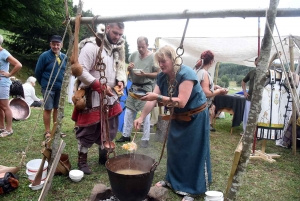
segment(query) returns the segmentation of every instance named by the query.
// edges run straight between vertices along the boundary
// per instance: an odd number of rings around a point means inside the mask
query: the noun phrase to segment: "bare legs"
[[[52,110],[44,110],[43,117],[43,119],[46,133],[47,131],[51,131],[50,127],[51,121],[51,116]],[[57,109],[53,109],[53,115],[52,113],[53,123],[57,121],[57,115],[58,111]]]
[[[4,128],[5,126],[4,119],[6,122],[6,130],[8,131],[12,131],[12,112],[9,106],[9,100],[7,99],[1,99],[0,102],[0,128]]]
[[[0,111],[0,129],[4,129],[5,127],[5,115],[3,110],[1,108]]]

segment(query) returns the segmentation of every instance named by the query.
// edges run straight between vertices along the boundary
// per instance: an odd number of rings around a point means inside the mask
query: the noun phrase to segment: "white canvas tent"
[[[246,36],[244,37],[188,37],[184,39],[183,47],[184,49],[183,59],[183,63],[188,66],[193,67],[198,59],[200,58],[200,54],[206,50],[210,50],[214,53],[216,62],[222,62],[238,64],[247,66],[254,67],[254,61],[257,56],[258,52],[258,36]],[[179,46],[181,41],[181,37],[163,37],[159,38],[156,38],[156,47],[158,48],[167,45],[173,46],[175,49]],[[278,36],[274,36],[277,47],[279,51],[283,52],[280,42],[280,38],[282,40],[283,48],[289,62],[290,57],[289,50],[289,36],[282,36],[279,38]],[[294,48],[294,58],[297,59],[300,57],[299,49],[296,45]],[[295,42],[299,45],[300,37],[298,36],[293,36]],[[271,57],[276,51],[275,44],[273,44],[271,52]],[[210,69],[210,73],[214,76],[214,67]],[[281,59],[284,59],[284,55],[282,55]]]

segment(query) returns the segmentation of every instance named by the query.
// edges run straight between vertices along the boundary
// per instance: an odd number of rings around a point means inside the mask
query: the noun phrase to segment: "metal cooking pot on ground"
[[[112,190],[115,196],[121,201],[140,201],[144,199],[147,195],[150,189],[153,180],[154,172],[158,164],[155,161],[155,160],[148,156],[140,154],[125,154],[117,156],[108,159],[105,165],[107,170]],[[134,175],[127,175],[116,173],[116,171],[123,170],[125,169],[140,170],[146,173]]]
[[[25,101],[24,99],[20,98],[14,98],[9,101],[9,106],[12,112],[12,115],[13,119],[18,120],[24,120],[28,118],[29,118],[31,111],[29,106]]]

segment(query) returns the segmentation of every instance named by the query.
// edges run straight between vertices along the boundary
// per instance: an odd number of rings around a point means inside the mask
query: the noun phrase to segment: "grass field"
[[[244,201],[263,200],[279,200],[292,201],[300,199],[299,189],[300,183],[299,150],[296,156],[292,155],[291,150],[275,146],[275,141],[268,141],[266,152],[278,153],[283,157],[277,158],[275,163],[270,163],[260,160],[250,160],[244,180],[244,182],[238,194],[238,200]],[[26,162],[36,158],[42,158],[41,151],[41,143],[43,139],[43,125],[41,115],[41,110],[32,109],[32,113],[29,119],[22,121],[15,121],[13,126],[15,131],[14,135],[0,139],[1,153],[0,164],[7,166],[17,166],[21,157],[21,152],[28,148],[26,155]],[[226,187],[230,172],[234,151],[240,138],[241,127],[235,127],[232,134],[230,134],[231,115],[226,114],[226,119],[217,119],[216,126],[217,132],[211,133],[211,152],[213,180],[210,189],[225,192]],[[92,189],[95,184],[100,183],[110,186],[107,173],[105,167],[98,165],[98,151],[97,146],[93,146],[90,150],[88,160],[93,171],[93,175],[85,176],[80,183],[73,183],[68,177],[60,176],[54,176],[52,189],[50,190],[46,200],[53,201],[61,200],[80,201],[88,198]],[[72,169],[77,169],[77,143],[73,131],[73,123],[70,119],[72,106],[66,103],[65,116],[63,120],[63,132],[67,133],[67,137],[63,139],[67,143],[64,153],[69,153]],[[21,201],[38,200],[40,191],[33,191],[27,186],[30,184],[25,172],[26,168],[23,166],[19,173],[20,187],[16,190],[7,195],[1,196],[0,200],[16,200]],[[138,153],[146,154],[158,161],[162,147],[162,143],[154,141],[155,136],[151,135],[150,147],[146,149],[138,148]],[[164,153],[164,157],[160,164],[155,172],[155,176],[153,183],[163,179],[166,169],[166,153]],[[170,191],[170,200],[181,200],[179,196]],[[121,154],[126,153],[117,145],[116,154]],[[257,147],[259,150],[261,141],[258,141]],[[195,200],[204,200],[200,197]],[[138,141],[142,136],[137,136]],[[117,138],[121,137],[119,132]]]
[[[281,155],[274,164],[260,160],[250,160],[247,169],[243,184],[239,191],[237,200],[242,201],[291,201],[300,200],[300,176],[299,178],[300,168],[299,164],[300,158],[299,150],[296,155],[292,155],[291,149],[286,149],[275,146],[275,141],[267,141],[266,153],[276,153]],[[42,158],[41,154],[44,128],[42,120],[42,110],[33,109],[29,119],[22,121],[13,121],[14,135],[0,139],[1,154],[0,161],[0,165],[11,166],[17,166],[20,161],[22,152],[27,150],[25,163],[33,159]],[[217,132],[210,133],[211,145],[211,153],[213,181],[209,190],[218,190],[225,193],[232,163],[234,151],[241,137],[239,134],[242,130],[241,126],[233,128],[233,134],[230,134],[231,124],[232,117],[227,113],[225,119],[217,119],[216,126]],[[100,183],[110,186],[107,173],[105,167],[98,164],[98,148],[95,144],[89,151],[88,162],[94,173],[88,176],[85,176],[81,182],[77,183],[72,182],[68,177],[62,176],[54,176],[52,186],[46,198],[47,201],[81,201],[85,200],[89,197],[94,185]],[[70,119],[73,105],[66,103],[64,118],[62,124],[62,131],[68,135],[63,140],[67,143],[63,153],[69,154],[72,169],[77,169],[77,143],[73,130],[74,122]],[[37,201],[41,191],[32,191],[28,186],[30,183],[25,172],[26,167],[22,165],[22,169],[18,173],[20,185],[18,189],[6,195],[1,195],[0,200],[33,201]],[[162,148],[162,143],[155,141],[155,136],[151,134],[150,145],[147,149],[139,148],[137,152],[151,157],[158,161]],[[162,160],[155,171],[153,185],[158,181],[163,180],[166,170],[166,151]],[[26,80],[27,76],[32,74],[31,70],[25,68],[21,69],[27,74],[19,73],[23,81]],[[169,195],[171,201],[181,200],[182,199],[170,190]],[[118,155],[126,153],[117,143],[116,154]],[[257,144],[257,149],[261,149],[261,140]],[[138,135],[136,138],[138,142],[142,135]],[[203,200],[203,197],[197,197],[197,201]],[[117,138],[121,136],[119,132]]]

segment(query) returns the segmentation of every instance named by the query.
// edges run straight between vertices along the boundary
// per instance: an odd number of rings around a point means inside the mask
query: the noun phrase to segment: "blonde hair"
[[[155,53],[154,57],[155,61],[155,65],[159,66],[159,61],[161,60],[165,60],[166,57],[171,59],[173,62],[174,70],[176,73],[179,69],[182,63],[182,59],[178,57],[177,56],[177,55],[174,48],[168,45],[166,45],[162,47]]]

